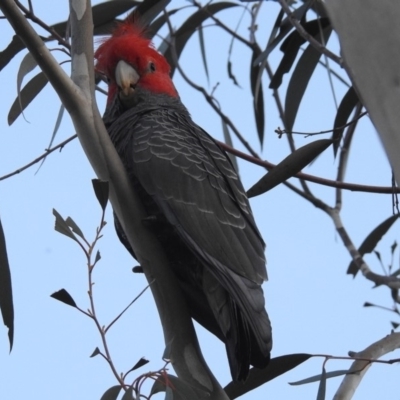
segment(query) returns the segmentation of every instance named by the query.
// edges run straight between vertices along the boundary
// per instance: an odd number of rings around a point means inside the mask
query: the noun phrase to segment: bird
[[[257,227],[246,193],[235,169],[226,153],[210,135],[193,121],[188,111],[181,101],[170,75],[171,68],[164,56],[156,50],[139,18],[128,18],[115,27],[111,35],[100,44],[94,54],[96,73],[104,77],[108,84],[107,106],[103,116],[104,124],[128,175],[130,182],[146,212],[146,223],[150,225],[168,260],[166,268],[171,268],[177,279],[191,317],[225,343],[230,370],[233,381],[243,381],[248,377],[250,366],[261,369],[268,366],[272,344],[271,324],[265,308],[265,299],[261,285],[267,278],[265,251],[265,244]],[[115,226],[119,238],[131,254],[135,257],[121,224],[114,213]]]

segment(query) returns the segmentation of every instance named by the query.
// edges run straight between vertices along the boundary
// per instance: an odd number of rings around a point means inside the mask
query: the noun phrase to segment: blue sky
[[[117,382],[101,357],[88,358],[94,349],[101,344],[93,322],[76,311],[48,297],[55,291],[65,287],[83,309],[87,309],[87,274],[84,255],[74,242],[54,231],[53,207],[65,217],[71,216],[89,238],[93,237],[102,213],[93,193],[91,181],[95,176],[78,142],[74,141],[48,158],[36,175],[37,166],[0,183],[0,214],[6,236],[13,281],[16,319],[14,349],[9,356],[6,328],[0,327],[0,397],[18,399],[27,396],[44,399],[99,399],[102,393]],[[371,290],[372,284],[360,276],[355,279],[345,274],[350,258],[328,217],[282,185],[251,201],[256,220],[266,242],[269,280],[264,286],[266,306],[272,322],[274,339],[273,356],[302,352],[345,356],[349,350],[358,351],[390,333],[390,320],[396,321],[395,316],[381,310],[361,307],[365,301],[391,306],[387,288]],[[266,137],[263,152],[257,140],[249,88],[249,53],[241,44],[235,43],[232,61],[235,75],[242,87],[233,86],[226,75],[226,62],[230,39],[216,28],[207,27],[205,35],[210,74],[210,84],[205,77],[197,37],[193,37],[182,54],[181,64],[194,81],[210,90],[219,82],[216,95],[223,109],[234,121],[255,150],[271,162],[278,162],[288,154],[286,138],[278,139],[274,131],[281,123],[270,91],[265,80]],[[13,171],[41,154],[48,145],[61,104],[49,84],[24,113],[26,120],[19,118],[11,127],[7,127],[7,113],[16,95],[16,78],[18,66],[25,53],[21,52],[0,74],[2,89],[0,113],[0,175]],[[119,242],[114,232],[111,209],[107,208],[107,224],[99,246],[102,257],[95,271],[95,300],[100,320],[106,325],[146,286],[145,277],[130,272],[135,263]],[[128,371],[142,355],[151,361],[137,373],[162,368],[163,336],[153,299],[149,290],[110,331],[109,343],[118,371]],[[385,186],[390,185],[391,176],[389,166],[376,133],[365,117],[360,123],[353,142],[346,181]],[[356,245],[379,223],[391,214],[391,195],[364,194],[344,192],[343,220]],[[295,126],[295,130],[308,132],[330,129],[336,113],[326,71],[320,68],[310,83]],[[268,398],[311,399],[316,397],[317,384],[292,387],[287,384],[321,372],[323,359],[315,358],[243,398],[250,399]],[[373,365],[353,398],[392,399],[398,392],[398,366]],[[177,72],[174,81],[183,101],[197,123],[215,137],[222,140],[221,122],[198,93],[191,91]],[[199,327],[199,340],[206,359],[222,386],[230,381],[224,345]],[[267,2],[262,7],[257,38],[264,46],[279,9],[277,4]],[[337,163],[329,149],[305,172],[329,178],[335,178]],[[49,10],[48,2],[36,1],[35,12],[50,24],[67,18],[67,2]],[[239,161],[239,168],[244,185],[247,189],[265,173],[261,168]],[[378,246],[386,265],[390,260],[390,246],[399,234],[396,225]],[[332,206],[335,194],[333,189],[311,185],[313,192]],[[65,116],[56,139],[58,143],[75,133],[69,118]],[[233,27],[241,14],[240,10],[229,10],[218,15]],[[1,50],[11,41],[12,31],[2,19]],[[327,398],[331,398],[342,379],[336,378],[328,381]],[[346,369],[351,365],[347,362],[328,361],[327,370]],[[373,255],[365,259],[380,274],[380,267]],[[281,54],[277,49],[271,57],[272,66],[277,67]],[[338,98],[343,96],[347,87],[335,81]],[[189,9],[174,21],[175,27],[193,11]],[[314,139],[299,137],[295,140],[300,147]],[[105,97],[98,95],[99,109],[104,110]],[[248,23],[246,18],[239,32],[246,35]],[[281,93],[283,97],[288,80],[286,75]],[[394,353],[385,358],[399,357]],[[161,393],[153,398],[163,398]]]

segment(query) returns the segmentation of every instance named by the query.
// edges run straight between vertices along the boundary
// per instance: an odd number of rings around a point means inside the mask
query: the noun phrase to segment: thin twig
[[[148,284],[140,293],[136,296],[120,314],[116,317],[114,319],[104,330],[104,333],[108,333],[107,332],[111,327],[132,305],[133,304],[139,299],[150,286],[154,281],[154,280]]]
[[[206,8],[196,1],[193,1],[193,4],[198,7],[199,11],[201,9],[206,12],[208,12],[208,15],[216,24],[222,28],[233,37],[234,37],[241,42],[247,46],[251,48],[252,48],[252,43],[241,36],[239,34],[223,23],[211,13],[209,13]]]
[[[66,41],[52,28],[46,24],[34,14],[31,10],[27,9],[24,5],[17,0],[14,0],[16,4],[25,15],[25,17],[31,20],[37,24],[51,34],[53,39],[58,41],[58,43],[63,45],[67,48],[69,49],[71,48],[70,44]]]
[[[349,125],[345,135],[343,145],[340,151],[338,170],[336,180],[340,182],[343,182],[347,166],[347,163],[349,155],[350,146],[357,124],[357,122],[360,117],[361,111],[363,107],[361,103],[358,103],[356,110],[354,114],[356,117],[351,125]],[[335,210],[340,211],[342,204],[342,192],[341,188],[336,188],[336,195]]]
[[[275,100],[278,111],[282,122],[286,129],[286,120],[284,114],[284,109],[280,97],[278,89],[273,88],[273,97]],[[303,179],[300,179],[301,186],[310,200],[314,196],[306,183]],[[288,140],[289,146],[292,153],[296,150],[296,146],[292,135],[289,132],[286,136]],[[267,72],[270,81],[272,80],[273,74],[271,67],[267,59],[263,63],[263,64]]]
[[[326,186],[330,187],[339,188],[352,191],[361,192],[375,193],[380,194],[385,194],[400,193],[400,188],[387,187],[381,186],[373,186],[350,183],[340,182],[335,181],[300,172],[296,174],[295,173],[294,177]],[[238,157],[257,165],[264,167],[269,170],[275,167],[276,165],[265,160],[261,160],[231,147],[223,142],[217,141],[220,146],[226,151]]]
[[[29,163],[24,166],[19,168],[13,172],[7,174],[0,177],[0,181],[8,178],[18,174],[39,162],[40,161],[48,155],[58,149],[60,149],[60,150],[67,144],[76,138],[77,138],[77,135],[75,134],[59,144],[49,149],[46,149],[45,153],[35,159]]]
[[[285,0],[278,0],[282,8],[288,17],[290,21],[295,28],[303,39],[310,43],[313,47],[321,53],[324,54],[331,59],[336,63],[342,66],[342,59],[332,52],[325,47],[306,31],[297,19],[292,12],[290,8]]]
[[[100,234],[104,225],[105,227],[104,221],[105,209],[102,213],[101,223],[97,231],[96,236],[92,244],[87,252],[85,252],[87,258],[88,274],[88,293],[90,304],[90,312],[100,335],[105,353],[105,359],[108,363],[114,375],[121,386],[124,387],[124,382],[122,378],[118,373],[115,367],[109,350],[108,345],[106,338],[106,330],[101,325],[97,317],[94,299],[93,290],[94,283],[92,279],[93,272],[94,270],[94,266],[91,261],[91,256],[93,248],[94,248],[101,236]]]
[[[282,129],[278,127],[275,131],[279,136],[280,137],[284,134],[290,134],[304,135],[305,138],[312,136],[314,136],[328,133],[332,133],[338,130],[341,130],[348,127],[356,122],[361,118],[368,114],[368,112],[366,111],[361,113],[357,116],[351,121],[342,126],[335,128],[332,129],[315,132],[305,132],[291,131],[289,132],[285,130],[287,129]]]
[[[388,276],[384,275],[380,275],[373,272],[371,270],[364,260],[362,256],[358,250],[355,246],[348,233],[344,226],[339,213],[336,209],[331,209],[329,213],[331,217],[337,232],[341,239],[345,247],[348,251],[353,261],[361,272],[365,278],[371,281],[377,285],[384,285],[392,289],[400,289],[400,279],[395,276],[390,275]]]

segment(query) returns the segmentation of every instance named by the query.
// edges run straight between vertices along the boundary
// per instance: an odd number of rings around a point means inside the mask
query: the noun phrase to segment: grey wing
[[[176,113],[165,110],[160,110],[139,118],[131,138],[131,170],[144,188],[153,198],[171,224],[176,227],[183,239],[201,259],[220,268],[227,268],[239,275],[259,284],[266,279],[266,275],[264,251],[265,245],[257,228],[243,187],[229,159],[212,138],[190,120]]]

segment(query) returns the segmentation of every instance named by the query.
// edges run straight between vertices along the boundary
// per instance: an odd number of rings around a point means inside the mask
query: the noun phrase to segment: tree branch
[[[350,400],[353,396],[359,384],[371,365],[371,361],[365,361],[357,360],[352,365],[348,371],[362,371],[346,375],[334,397],[333,400]],[[360,352],[351,355],[358,358],[373,359],[377,359],[388,353],[400,348],[400,333],[391,333],[391,334],[367,347],[367,348]]]
[[[290,21],[301,37],[311,44],[316,50],[325,55],[341,66],[342,66],[342,59],[332,52],[326,48],[323,44],[319,42],[312,36],[307,32],[296,18],[292,12],[289,6],[285,0],[278,0],[282,8],[288,17]]]
[[[171,361],[178,376],[191,386],[201,389],[210,400],[217,400],[227,399],[226,395],[208,368],[202,356],[195,333],[192,321],[175,277],[169,268],[165,268],[167,262],[160,245],[142,222],[146,215],[140,202],[132,189],[127,175],[103,124],[94,95],[93,44],[92,32],[93,28],[91,4],[89,0],[70,0],[70,16],[72,36],[72,81],[60,67],[42,41],[21,13],[13,0],[2,0],[0,4],[0,8],[48,78],[71,117],[83,148],[92,166],[100,179],[110,181],[110,197],[113,208],[118,217],[149,282],[154,281],[151,287],[164,329],[165,342],[169,345]]]

